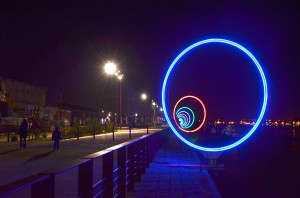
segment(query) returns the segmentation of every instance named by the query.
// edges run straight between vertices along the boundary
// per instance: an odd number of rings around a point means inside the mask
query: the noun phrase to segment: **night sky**
[[[161,85],[166,71],[173,60],[183,49],[198,41],[209,38],[222,38],[232,40],[246,47],[259,61],[265,73],[269,88],[269,99],[265,118],[278,119],[300,119],[300,47],[300,4],[295,1],[283,1],[279,3],[258,1],[202,1],[132,1],[0,1],[0,76],[30,83],[47,88],[48,104],[54,104],[61,95],[65,102],[87,106],[100,110],[108,106],[111,101],[109,95],[115,84],[103,72],[103,64],[109,60],[114,61],[125,76],[122,82],[124,94],[132,93],[138,97],[141,92],[146,92],[151,100],[160,101]],[[261,85],[257,71],[247,58],[237,50],[231,47],[211,45],[192,52],[181,62],[172,79],[170,97],[174,101],[185,94],[197,94],[205,103],[209,111],[209,118],[255,118],[261,105]]]

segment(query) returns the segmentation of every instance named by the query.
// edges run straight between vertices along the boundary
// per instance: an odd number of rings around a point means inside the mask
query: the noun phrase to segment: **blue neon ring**
[[[161,95],[162,97],[162,103],[163,109],[167,110],[165,112],[164,110],[165,117],[170,127],[177,137],[187,144],[188,145],[199,150],[208,151],[222,151],[230,149],[240,144],[250,137],[255,131],[259,125],[262,119],[266,109],[268,96],[267,85],[266,79],[263,71],[259,63],[256,59],[247,49],[240,45],[232,41],[223,39],[219,39],[213,38],[215,39],[208,39],[200,41],[188,47],[179,54],[174,60],[167,71],[163,83]],[[200,46],[208,43],[222,43],[230,45],[235,47],[239,49],[249,56],[251,59],[255,64],[260,73],[263,85],[263,89],[264,93],[263,102],[262,108],[256,123],[246,135],[238,141],[227,146],[210,148],[211,147],[202,147],[194,144],[188,141],[183,137],[182,137],[176,129],[172,124],[169,118],[168,112],[167,107],[166,109],[165,97],[166,88],[169,76],[172,70],[175,66],[179,59],[189,51],[196,47]]]

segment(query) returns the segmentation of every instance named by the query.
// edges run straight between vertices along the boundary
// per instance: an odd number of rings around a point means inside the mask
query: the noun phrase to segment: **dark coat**
[[[28,125],[27,121],[23,121],[21,124],[20,128],[19,129],[19,134],[21,138],[26,138],[28,134]]]
[[[61,140],[61,133],[58,128],[55,128],[54,132],[52,134],[52,140],[57,141],[57,140]]]

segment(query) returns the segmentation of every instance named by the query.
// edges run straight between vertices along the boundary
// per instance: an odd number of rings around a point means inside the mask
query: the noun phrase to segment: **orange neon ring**
[[[199,130],[203,125],[205,121],[206,117],[206,110],[204,105],[202,101],[198,98],[194,96],[189,95],[187,96],[182,97],[180,100],[179,99],[175,105],[174,109],[173,110],[173,118],[175,122],[178,127],[179,128],[183,131],[189,133],[195,132]],[[183,100],[187,98],[191,98],[195,99],[202,105],[204,113],[204,117],[202,122],[199,126],[199,127],[193,130],[186,130],[181,128],[176,121],[176,119],[175,114],[177,105]]]

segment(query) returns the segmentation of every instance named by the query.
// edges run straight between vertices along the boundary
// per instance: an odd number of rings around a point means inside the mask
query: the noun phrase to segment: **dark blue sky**
[[[300,75],[298,71],[300,52],[300,5],[295,1],[286,1],[279,3],[273,3],[258,1],[226,1],[222,2],[218,1],[132,1],[53,1],[49,3],[43,1],[34,3],[26,1],[0,1],[0,75],[46,87],[49,94],[49,102],[55,102],[62,92],[64,100],[71,103],[90,106],[98,109],[103,108],[104,102],[109,102],[108,91],[109,81],[102,71],[103,63],[108,60],[114,60],[125,75],[124,82],[124,92],[132,91],[138,94],[143,91],[148,92],[149,98],[160,102],[161,83],[167,68],[180,51],[191,44],[200,40],[215,37],[229,39],[239,43],[249,49],[256,57],[263,67],[268,81],[270,98],[266,118],[281,119],[289,119],[300,118],[300,92],[299,83]],[[253,82],[257,78],[255,72],[242,70],[236,71],[237,65],[231,63],[231,59],[221,55],[214,60],[214,67],[225,64],[228,69],[217,73],[217,77],[213,77],[212,63],[200,63],[199,57],[206,53],[209,58],[211,53],[206,52],[191,58],[190,64],[186,63],[185,69],[190,67],[194,75],[192,79],[184,75],[185,88],[189,87],[193,91],[191,84],[202,84],[206,82],[212,82],[203,86],[208,98],[220,98],[226,95],[237,95],[240,100],[224,100],[216,101],[210,108],[212,117],[224,116],[234,117],[240,114],[250,116],[256,113],[258,106],[257,101],[260,97],[255,94],[259,84],[249,84],[248,80]],[[227,50],[215,47],[216,53],[231,53],[231,49]],[[243,92],[239,88],[242,84],[251,90]],[[223,79],[231,75],[236,79],[227,81]],[[239,85],[234,89],[225,89],[232,84]],[[197,74],[205,76],[207,80],[202,78],[197,81]],[[177,94],[185,93],[185,89],[178,89]],[[216,88],[214,82],[224,86]],[[247,61],[241,60],[241,64],[248,65]],[[234,72],[241,75],[235,75],[229,72]],[[176,77],[174,82],[181,78]]]

